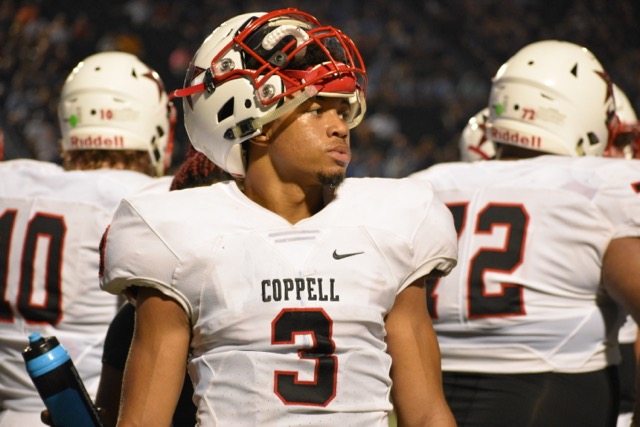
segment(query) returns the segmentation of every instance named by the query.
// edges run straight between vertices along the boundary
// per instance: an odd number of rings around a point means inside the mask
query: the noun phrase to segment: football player
[[[183,90],[175,92],[184,99],[186,129],[194,146],[237,180],[153,196],[124,198],[106,236],[102,288],[112,293],[127,292],[136,298],[136,327],[125,373],[120,421],[121,425],[168,425],[179,394],[189,350],[192,355],[188,363],[199,425],[349,425],[388,426],[391,393],[400,424],[455,425],[442,393],[438,345],[424,306],[424,277],[447,274],[455,264],[457,244],[451,213],[417,180],[344,178],[351,155],[350,129],[359,124],[365,111],[366,71],[356,46],[341,30],[319,23],[313,16],[293,8],[264,13],[247,13],[229,19],[210,34],[196,53]]]
[[[626,427],[631,425],[632,410],[636,392],[634,382],[636,366],[636,353],[634,349],[635,345],[640,343],[638,339],[638,327],[631,316],[627,316],[626,321],[620,329],[618,336],[622,360],[619,366],[620,386],[620,414],[618,418],[618,427]],[[616,124],[611,135],[609,144],[603,155],[609,157],[637,158],[638,148],[638,138],[640,134],[640,128],[635,110],[626,94],[619,86],[614,84],[614,96],[616,104]]]
[[[63,168],[53,164],[31,160],[13,160],[0,163],[0,279],[0,405],[0,427],[41,425],[40,418],[44,405],[25,369],[22,352],[28,344],[28,336],[36,331],[45,336],[55,336],[68,351],[89,393],[95,397],[101,370],[101,359],[105,332],[118,307],[117,297],[101,293],[97,285],[100,239],[120,199],[126,195],[152,185],[155,176],[163,174],[171,158],[171,105],[158,74],[132,54],[116,52],[104,52],[87,57],[70,73],[62,88],[58,110],[62,140]]]
[[[438,164],[413,176],[429,182],[455,215],[459,241],[459,264],[450,275],[432,284],[428,303],[441,348],[445,394],[459,426],[536,425],[582,425],[615,426],[618,410],[617,364],[620,360],[617,335],[625,310],[640,322],[640,198],[640,164],[637,160],[611,159],[600,157],[609,142],[615,110],[612,83],[599,61],[587,48],[566,41],[546,40],[526,45],[503,65],[492,80],[486,136],[495,143],[497,161]]]

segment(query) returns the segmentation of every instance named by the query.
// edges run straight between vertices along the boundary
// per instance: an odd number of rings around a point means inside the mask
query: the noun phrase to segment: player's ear
[[[270,142],[271,136],[270,138],[271,133],[269,124],[263,126],[262,132],[258,135],[251,138],[250,139],[249,141],[253,144],[261,146],[265,146],[269,144]]]
[[[253,144],[260,145],[267,145],[269,141],[269,137],[264,133],[262,133],[258,135],[250,139],[250,140]]]

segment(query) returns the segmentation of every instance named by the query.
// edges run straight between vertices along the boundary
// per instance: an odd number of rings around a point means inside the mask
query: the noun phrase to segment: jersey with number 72
[[[616,336],[623,316],[620,309],[606,294],[601,284],[601,266],[606,249],[612,239],[640,235],[640,161],[586,157],[543,156],[528,160],[441,164],[415,174],[411,178],[430,181],[454,215],[459,241],[459,263],[449,276],[431,284],[428,303],[440,344],[443,371],[499,373],[566,372],[587,372],[601,369],[619,359]]]

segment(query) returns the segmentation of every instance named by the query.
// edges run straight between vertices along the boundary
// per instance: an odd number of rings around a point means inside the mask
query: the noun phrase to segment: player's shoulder
[[[11,159],[13,160],[1,161],[0,164],[0,173],[24,173],[53,175],[62,173],[64,170],[61,166],[55,163],[51,162],[32,159]]]
[[[596,157],[580,157],[575,160],[575,166],[581,170],[588,170],[604,178],[615,179],[631,177],[640,177],[640,159],[609,158]]]
[[[479,164],[487,162],[466,162],[458,161],[456,162],[447,162],[437,163],[426,168],[412,173],[407,177],[413,179],[427,179],[442,175],[453,175],[459,173],[459,171],[467,170],[475,168]]]
[[[225,205],[229,198],[224,196],[229,194],[227,187],[230,182],[222,182],[207,186],[197,187],[171,191],[149,191],[135,192],[124,197],[120,205],[125,206],[125,211],[135,211],[138,216],[144,217],[146,221],[163,223],[177,218],[180,222],[185,218],[192,218],[210,210],[212,206],[220,207]]]
[[[163,192],[131,194],[121,200],[112,218],[109,235],[112,241],[121,241],[131,234],[136,234],[148,247],[167,248],[179,253],[192,245],[196,245],[223,230],[225,225],[231,223],[235,225],[241,222],[239,210],[235,204],[236,200],[233,196],[227,198],[225,183],[217,183],[213,185]],[[165,249],[157,249],[158,254]]]
[[[170,182],[168,187],[166,182],[153,182],[130,194],[124,198],[135,204],[153,203],[168,204],[199,198],[205,193],[210,194],[214,197],[220,193],[220,187],[215,184],[208,186],[204,186],[174,190],[170,190]],[[162,192],[162,189],[167,190]]]
[[[414,173],[408,177],[433,181],[442,180],[468,181],[480,185],[483,181],[491,182],[495,180],[509,186],[505,178],[510,176],[520,184],[517,180],[523,178],[541,176],[547,177],[552,176],[556,178],[564,176],[576,179],[584,179],[588,176],[608,177],[614,180],[621,176],[640,175],[640,160],[617,159],[588,156],[582,157],[574,157],[554,155],[543,155],[532,158],[517,160],[496,160],[469,162],[450,162],[436,164],[426,169]]]
[[[408,222],[414,219],[418,221],[427,214],[434,204],[442,204],[436,196],[431,183],[407,178],[348,178],[338,191],[336,201],[346,217],[351,218],[355,221],[372,221],[371,225],[378,220],[386,224],[397,223],[404,221]]]
[[[0,162],[0,194],[5,197],[30,197],[38,195],[47,195],[57,191],[61,187],[59,184],[60,177],[64,176],[64,170],[56,164],[49,162],[27,159],[16,159]]]
[[[102,183],[102,185],[109,185],[110,182],[115,186],[121,186],[132,191],[132,192],[151,184],[156,179],[146,174],[140,172],[129,170],[103,169],[99,169],[97,170],[69,171],[70,176],[76,176],[79,181]]]
[[[612,158],[595,157],[591,156],[579,157],[545,156],[536,159],[544,167],[543,170],[557,170],[562,171],[567,178],[593,188],[608,188],[622,186],[626,187],[633,183],[640,182],[640,160],[634,159]]]
[[[87,203],[94,203],[102,206],[108,210],[112,210],[122,198],[137,191],[152,182],[153,178],[145,174],[138,172],[126,170],[122,170],[101,169],[99,170],[79,170],[65,171],[65,175],[59,179],[65,184],[60,187],[64,188],[65,198],[72,200],[76,200]]]
[[[338,197],[349,198],[357,204],[362,200],[368,200],[368,204],[382,204],[387,205],[396,200],[401,204],[411,203],[411,197],[420,200],[430,200],[433,196],[433,189],[430,184],[407,178],[387,178],[372,177],[368,178],[350,178],[345,181],[338,191]]]
[[[575,157],[555,155],[543,155],[533,158],[519,161],[536,167],[537,168],[542,166],[551,167],[555,167],[579,170],[590,170],[594,171],[603,170],[614,168],[637,168],[637,165],[640,164],[640,160],[635,159],[613,158],[605,157],[587,156]]]
[[[334,217],[339,216],[338,222],[341,226],[366,227],[373,235],[377,232],[403,239],[407,242],[413,241],[416,237],[424,234],[426,229],[438,228],[438,233],[448,234],[450,238],[449,243],[455,242],[455,232],[452,215],[443,202],[436,194],[430,182],[406,177],[404,178],[353,178],[345,181],[344,186],[338,194],[337,203],[331,210]],[[436,239],[435,233],[431,236]],[[428,246],[427,242],[422,243]]]
[[[141,187],[137,188],[135,192],[140,194],[149,193],[163,193],[169,191],[173,180],[173,176],[163,176],[161,177],[155,177],[150,180],[142,185]]]
[[[13,196],[56,201],[64,203],[77,203],[93,205],[105,210],[111,211],[124,196],[149,182],[152,178],[144,174],[131,171],[101,169],[97,170],[66,170],[54,163],[25,159],[0,162],[0,177],[11,175],[11,180],[1,179],[8,184],[0,190],[4,196]]]
[[[423,181],[427,181],[431,183],[437,191],[441,191],[458,188],[480,188],[497,184],[505,181],[504,177],[513,173],[515,169],[514,162],[489,160],[487,161],[461,162],[444,162],[433,165],[423,170],[411,174],[408,178]]]

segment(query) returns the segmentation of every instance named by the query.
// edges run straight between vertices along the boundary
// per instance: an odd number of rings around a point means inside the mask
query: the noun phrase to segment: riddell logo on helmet
[[[542,145],[541,136],[530,135],[526,136],[525,135],[521,135],[517,132],[511,131],[507,129],[503,129],[492,127],[491,130],[491,140],[498,142],[511,143],[515,145],[520,145],[524,147],[532,148],[536,149],[540,149]]]
[[[120,148],[124,148],[124,137],[122,136],[107,137],[97,136],[90,136],[92,135],[82,138],[74,136],[71,137],[71,148],[92,148],[101,149]]]

